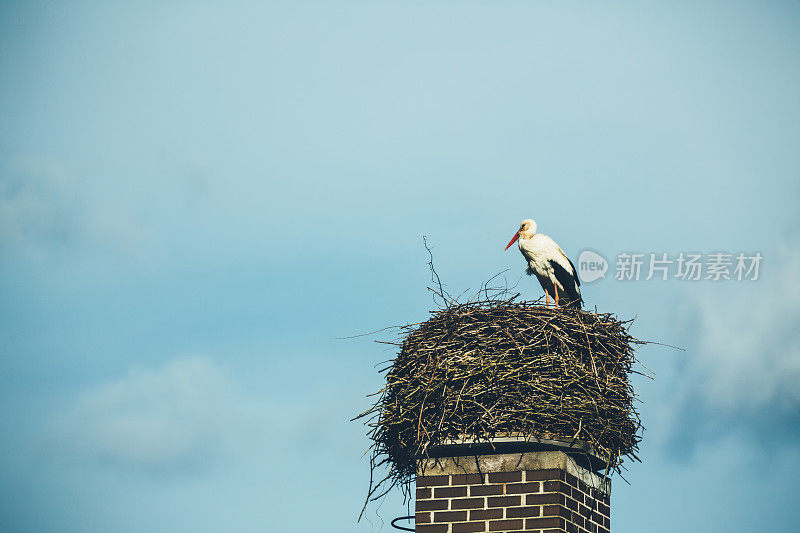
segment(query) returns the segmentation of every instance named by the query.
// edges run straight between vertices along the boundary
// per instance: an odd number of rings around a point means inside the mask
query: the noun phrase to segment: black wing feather
[[[558,296],[568,302],[567,306],[581,309],[582,299],[578,288],[579,282],[576,274],[567,272],[565,268],[555,261],[549,260],[549,264],[553,268],[556,279],[563,288],[564,294]],[[575,271],[573,265],[573,273]]]
[[[573,272],[575,283],[576,281],[577,286],[580,286],[580,280],[578,274],[577,276],[577,271],[574,265],[571,260],[567,257],[567,261],[568,260]]]

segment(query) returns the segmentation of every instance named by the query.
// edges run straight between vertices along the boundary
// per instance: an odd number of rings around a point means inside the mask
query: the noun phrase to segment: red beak
[[[519,232],[517,232],[508,244],[505,249],[506,250],[510,247],[516,242],[519,237]]]

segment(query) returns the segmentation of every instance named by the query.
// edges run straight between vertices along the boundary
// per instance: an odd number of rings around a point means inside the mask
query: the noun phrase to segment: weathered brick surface
[[[434,489],[434,498],[440,499],[441,498],[446,498],[467,497],[467,487],[465,486],[460,487],[438,487]]]
[[[555,533],[610,533],[610,499],[606,493],[588,486],[574,475],[559,469],[488,472],[489,473],[421,476],[417,477],[416,531],[423,533],[522,532]]]
[[[416,511],[427,511],[444,510],[448,508],[448,501],[444,499],[440,500],[425,500],[423,501],[417,500],[416,505]]]
[[[486,532],[486,521],[479,521],[477,522],[470,522],[458,523],[452,524],[452,533],[461,533]]]
[[[558,480],[562,479],[562,475],[567,473],[557,469],[544,469],[542,470],[531,470],[525,471],[525,477],[526,481],[537,481],[554,480]]]
[[[451,485],[479,485],[484,483],[486,476],[482,474],[456,474],[451,476]]]
[[[485,498],[466,498],[464,499],[453,499],[450,504],[452,509],[464,509],[485,508]]]
[[[503,472],[489,473],[488,475],[490,483],[499,483],[518,482],[522,481],[522,472],[518,471],[513,472]]]
[[[449,525],[445,524],[427,524],[423,525],[416,525],[414,530],[418,533],[448,533],[449,529]]]
[[[563,494],[555,493],[547,493],[543,494],[528,494],[526,497],[526,504],[529,505],[556,504],[560,504],[564,505],[566,500],[565,496]]]
[[[527,519],[526,524],[527,528],[531,529],[542,528],[563,528],[565,523],[563,519],[556,517],[547,517],[545,518],[535,518]]]
[[[513,507],[506,509],[506,518],[513,518],[536,517],[541,516],[542,508],[538,506],[525,506],[521,507]]]
[[[527,483],[512,483],[506,485],[506,494],[516,494],[531,493],[540,492],[542,485],[538,482],[531,482]]]
[[[436,486],[445,485],[449,485],[451,476],[447,475],[437,475],[435,476],[418,476],[416,482],[418,487]]]
[[[524,526],[524,520],[499,520],[497,521],[489,521],[489,531],[495,532],[504,531],[509,531],[522,530]]]
[[[434,516],[433,521],[437,523],[454,522],[462,522],[467,520],[467,511],[441,511],[439,512],[434,512]]]
[[[499,519],[503,518],[504,514],[504,508],[493,508],[491,509],[474,509],[469,511],[469,519],[473,521],[480,520],[495,519]]]
[[[521,504],[521,496],[502,496],[498,497],[487,497],[488,502],[487,507],[505,507],[516,506]]]
[[[493,485],[477,485],[469,487],[470,496],[478,496],[501,495],[504,493],[504,484],[495,484]]]

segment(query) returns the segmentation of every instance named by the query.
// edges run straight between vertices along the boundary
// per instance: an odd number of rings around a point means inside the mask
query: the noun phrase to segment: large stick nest
[[[583,442],[608,460],[608,467],[618,471],[624,457],[636,459],[641,422],[634,405],[635,395],[628,376],[634,371],[634,345],[643,344],[628,333],[628,324],[611,315],[561,308],[550,308],[511,299],[449,304],[415,329],[407,325],[397,358],[387,367],[386,384],[374,406],[357,418],[366,417],[372,445],[372,468],[386,464],[390,471],[377,485],[371,481],[370,496],[385,482],[407,484],[414,480],[419,463],[429,457],[429,451],[433,446],[460,441],[482,442],[499,436],[522,435],[529,439],[552,438]]]

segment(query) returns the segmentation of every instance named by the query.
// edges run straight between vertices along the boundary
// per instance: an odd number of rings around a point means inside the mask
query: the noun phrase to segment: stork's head
[[[535,222],[531,219],[524,219],[521,223],[519,228],[507,246],[506,245],[506,250],[520,238],[526,239],[532,237],[536,233],[537,227]]]

